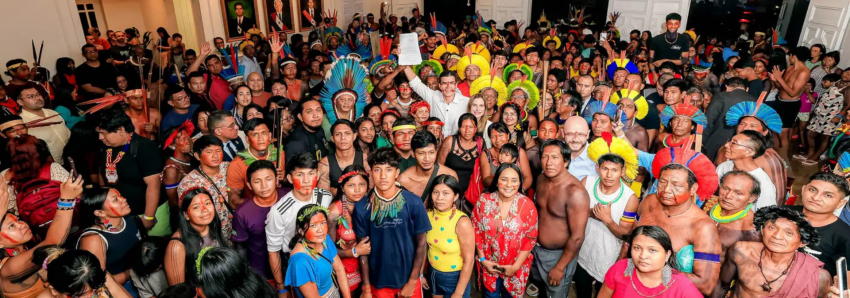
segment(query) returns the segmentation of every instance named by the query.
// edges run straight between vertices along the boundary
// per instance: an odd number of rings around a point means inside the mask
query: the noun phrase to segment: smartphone
[[[69,157],[66,158],[68,159],[71,169],[70,174],[72,178],[72,179],[77,176],[77,172],[75,166],[75,164],[73,158]]]
[[[838,274],[838,288],[839,292],[838,297],[845,298],[850,298],[843,292],[847,291],[847,259],[841,257],[835,263],[835,270]]]
[[[600,35],[600,43],[606,40],[607,40],[608,34],[607,32],[601,32]]]

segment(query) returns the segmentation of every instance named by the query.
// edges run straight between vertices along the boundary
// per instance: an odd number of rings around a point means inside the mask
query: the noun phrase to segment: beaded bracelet
[[[60,198],[57,203],[57,209],[60,210],[73,210],[75,205],[76,201],[75,199],[69,199],[71,200],[66,199],[62,199]]]

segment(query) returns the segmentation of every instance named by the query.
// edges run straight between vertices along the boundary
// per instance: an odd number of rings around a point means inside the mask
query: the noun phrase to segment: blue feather
[[[847,173],[850,172],[850,153],[849,153],[845,151],[841,155],[838,160],[838,163],[843,173]]]
[[[615,113],[617,113],[618,107],[617,105],[612,103],[596,100],[589,103],[588,104],[583,114],[582,115],[588,123],[591,123],[594,115],[598,113],[602,113],[608,115],[613,121]],[[626,115],[624,111],[621,111],[620,119],[626,120]]]
[[[782,127],[782,121],[780,117],[774,109],[768,106],[763,104],[759,107],[758,111],[754,113],[756,105],[756,102],[746,101],[737,104],[731,107],[726,115],[726,123],[731,126],[735,126],[739,123],[740,119],[746,116],[754,116],[762,121],[766,124],[768,129],[777,133],[781,133]]]
[[[325,82],[324,87],[320,93],[320,98],[330,124],[336,123],[337,117],[334,110],[333,102],[333,98],[336,93],[343,90],[353,90],[357,95],[355,106],[355,118],[362,114],[363,109],[367,104],[366,100],[367,96],[366,84],[365,80],[367,75],[366,71],[360,66],[358,60],[349,58],[342,58],[335,62],[331,70],[331,76]],[[344,86],[346,81],[353,83],[353,86]],[[348,75],[354,77],[350,80],[345,80]]]

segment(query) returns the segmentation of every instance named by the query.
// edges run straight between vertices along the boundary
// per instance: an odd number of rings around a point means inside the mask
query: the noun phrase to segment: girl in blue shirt
[[[311,204],[303,207],[299,210],[296,225],[298,232],[290,243],[292,250],[284,282],[286,286],[294,288],[299,298],[307,297],[338,298],[336,297],[351,298],[346,272],[340,259],[337,254],[336,246],[328,233],[327,210],[319,205]]]

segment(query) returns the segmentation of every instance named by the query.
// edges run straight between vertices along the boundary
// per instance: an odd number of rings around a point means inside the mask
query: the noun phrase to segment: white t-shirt
[[[286,253],[290,252],[289,243],[295,235],[297,214],[302,207],[311,204],[315,204],[328,208],[333,198],[329,191],[319,188],[315,188],[309,201],[299,201],[293,194],[294,189],[288,193],[274,204],[268,214],[265,223],[265,227],[268,251],[273,252],[282,251]]]
[[[615,236],[603,222],[591,216],[589,216],[585,231],[586,236],[577,257],[579,264],[595,279],[600,282],[603,282],[608,269],[616,263],[623,241]],[[611,218],[618,223],[623,215],[626,206],[630,198],[634,193],[630,188],[621,181],[620,188],[613,193],[606,195],[595,189],[599,177],[594,174],[586,176],[586,181],[584,186],[590,197],[590,209],[600,202],[596,198],[597,195],[602,200],[610,203]],[[618,195],[621,190],[624,191],[617,200]]]
[[[756,168],[756,169],[747,173],[751,174],[760,184],[761,193],[754,205],[754,211],[760,208],[770,206],[776,206],[776,188],[772,181],[765,171],[760,168]],[[727,160],[716,167],[716,172],[721,179],[724,174],[733,170],[734,168],[734,164],[732,160]]]

